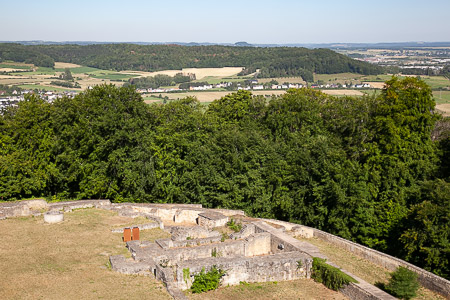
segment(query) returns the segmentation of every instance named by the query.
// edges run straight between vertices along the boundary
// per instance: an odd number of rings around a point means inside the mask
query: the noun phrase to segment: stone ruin
[[[351,242],[313,228],[276,220],[258,219],[247,218],[243,211],[220,209],[206,209],[199,205],[120,203],[112,203],[108,200],[85,200],[51,203],[41,199],[0,204],[0,219],[18,216],[41,215],[47,212],[67,212],[74,209],[92,207],[116,211],[120,215],[134,218],[145,217],[150,223],[132,225],[134,231],[158,228],[167,231],[172,237],[151,242],[135,239],[126,242],[126,246],[132,255],[128,260],[123,255],[110,256],[112,270],[126,274],[139,274],[153,276],[164,283],[169,293],[176,299],[187,299],[182,291],[190,288],[196,275],[204,269],[208,271],[214,266],[227,272],[221,280],[221,285],[234,285],[243,282],[259,282],[292,280],[302,278],[310,278],[313,257],[327,258],[316,247],[309,243],[294,238],[300,236],[306,238],[316,237],[327,241],[392,270],[399,265],[407,266],[419,275],[419,281],[426,287],[447,297],[450,293],[450,285],[447,280],[391,256]],[[395,298],[343,269],[340,270],[356,279],[359,283],[352,283],[339,290],[351,299],[395,299]],[[241,231],[230,234],[222,233],[214,229],[224,227],[232,217],[242,225]],[[113,232],[124,232],[124,228],[112,228]],[[337,266],[328,260],[329,265]]]

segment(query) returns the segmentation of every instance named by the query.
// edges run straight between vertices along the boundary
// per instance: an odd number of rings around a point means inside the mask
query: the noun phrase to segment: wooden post
[[[139,240],[140,238],[140,234],[139,227],[133,227],[132,232],[132,240]]]
[[[131,241],[131,229],[129,228],[125,228],[123,232],[123,241],[126,242]]]

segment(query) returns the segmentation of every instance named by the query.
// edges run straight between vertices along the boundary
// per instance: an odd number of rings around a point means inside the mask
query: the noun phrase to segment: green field
[[[354,73],[339,73],[337,74],[314,74],[314,80],[316,83],[319,79],[320,80],[324,81],[325,83],[330,82],[335,82],[356,81],[360,81],[363,75]]]
[[[26,76],[33,75],[55,75],[56,73],[56,72],[53,68],[45,67],[39,67],[36,71],[30,72],[19,72],[14,74],[17,74]]]
[[[450,103],[450,91],[433,91],[433,95],[437,104],[441,104]]]
[[[117,72],[107,70],[103,70],[95,69],[95,71],[85,72],[83,73],[87,73],[90,76],[94,78],[112,80],[127,80],[131,78],[137,77],[137,75],[119,73]]]
[[[244,77],[220,77],[212,76],[208,76],[201,79],[193,81],[196,82],[207,82],[210,84],[218,84],[222,82],[236,82],[243,81],[250,78]]]
[[[90,72],[101,71],[100,69],[89,67],[76,67],[74,68],[70,68],[71,73],[76,74],[88,73]]]
[[[29,66],[22,65],[10,64],[4,63],[0,63],[0,68],[7,68],[18,69],[25,70],[29,70],[32,68]]]
[[[29,84],[27,85],[19,85],[20,88],[27,89],[32,89],[32,90],[36,89],[48,91],[63,91],[78,90],[76,89],[62,88],[52,87],[40,85],[35,85]]]
[[[427,83],[432,89],[436,89],[441,88],[450,87],[450,80],[442,76],[417,76],[419,77]],[[383,82],[391,79],[393,75],[370,75],[368,76],[364,76],[359,79],[362,81]],[[397,76],[401,79],[405,78],[405,76]]]

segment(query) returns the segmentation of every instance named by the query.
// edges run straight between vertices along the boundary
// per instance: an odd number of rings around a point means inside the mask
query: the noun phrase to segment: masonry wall
[[[250,282],[262,282],[273,281],[292,280],[307,277],[306,269],[310,268],[312,264],[312,259],[308,256],[299,252],[290,252],[281,254],[256,257],[213,258],[198,260],[192,260],[179,263],[178,262],[175,279],[178,288],[184,290],[190,288],[194,279],[194,275],[200,273],[203,267],[207,273],[213,266],[226,271],[226,275],[221,280],[221,285],[238,285],[241,281]],[[186,278],[184,272],[189,272],[189,278]],[[301,262],[301,267],[298,262]]]
[[[419,282],[425,287],[433,291],[437,292],[446,297],[450,297],[450,281],[447,280],[434,274],[402,260],[364,246],[352,242],[325,232],[312,228],[311,228],[314,232],[314,237],[324,240],[338,247],[343,248],[378,265],[382,266],[393,271],[399,266],[406,267],[417,273]]]

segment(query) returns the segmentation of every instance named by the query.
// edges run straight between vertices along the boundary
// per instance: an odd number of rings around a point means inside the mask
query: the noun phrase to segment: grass
[[[315,238],[311,239],[298,239],[308,242],[318,247],[321,252],[328,257],[330,261],[335,263],[340,267],[361,278],[371,284],[375,284],[377,282],[387,283],[390,271],[384,268],[366,260],[346,250],[338,248],[327,242]],[[422,287],[419,289],[417,300],[434,299],[444,299],[444,298],[433,292]]]
[[[239,286],[219,287],[218,289],[200,294],[187,293],[188,299],[197,299],[201,300],[212,299],[216,300],[241,299],[257,300],[280,299],[337,299],[348,299],[342,294],[328,289],[320,283],[317,283],[310,279],[300,279],[298,280],[277,282],[251,283],[242,282]]]
[[[113,80],[127,80],[131,78],[137,77],[137,75],[130,74],[126,74],[113,71],[96,69],[96,70],[88,72],[84,72],[82,73],[87,73],[90,77],[102,79]]]
[[[343,83],[346,81],[359,81],[360,79],[363,75],[354,73],[339,73],[337,74],[314,74],[314,81],[317,82],[318,80],[322,80],[326,83]]]
[[[100,69],[89,67],[76,67],[74,68],[70,68],[71,73],[74,74],[79,74],[92,72],[99,71]]]
[[[29,70],[32,68],[31,66],[15,64],[13,63],[10,64],[6,63],[0,63],[0,68],[10,68],[14,69]]]
[[[437,104],[443,104],[450,103],[450,91],[433,91],[433,95]]]
[[[59,224],[45,224],[42,217],[25,217],[9,219],[0,221],[0,229],[2,233],[2,241],[0,267],[0,299],[146,299],[150,298],[159,299],[171,299],[162,284],[152,277],[125,275],[111,271],[108,267],[110,255],[129,253],[121,240],[121,234],[111,233],[110,229],[131,223],[131,218],[117,216],[115,212],[93,209],[83,209],[64,214],[65,220]],[[148,235],[154,238],[161,236],[166,237],[166,233],[158,229],[141,232],[141,237]]]
[[[76,89],[62,88],[54,87],[39,85],[27,84],[23,84],[25,85],[20,85],[18,86],[24,89],[32,89],[32,90],[36,89],[48,91],[63,91],[78,90]]]

